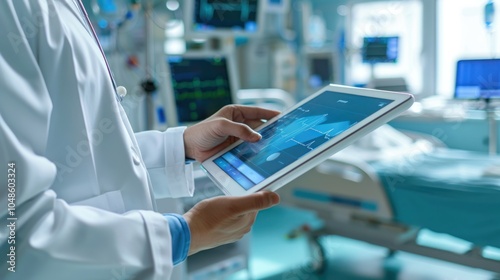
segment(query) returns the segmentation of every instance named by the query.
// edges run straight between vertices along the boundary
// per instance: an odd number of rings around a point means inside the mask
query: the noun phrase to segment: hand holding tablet
[[[203,162],[202,167],[208,175],[225,194],[239,196],[248,194],[263,190],[269,190],[274,191],[296,178],[361,137],[394,118],[409,108],[414,102],[413,96],[409,94],[333,85],[329,85],[295,105],[276,117],[270,120],[255,130],[262,135],[262,139],[254,143],[239,141],[226,148]]]

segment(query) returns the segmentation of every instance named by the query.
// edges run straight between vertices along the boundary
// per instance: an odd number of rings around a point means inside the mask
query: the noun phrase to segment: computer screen
[[[333,79],[333,54],[328,54],[326,55],[313,55],[308,58],[309,70],[309,74],[308,83],[309,87],[313,89],[317,89],[326,85],[334,82]]]
[[[207,55],[195,55],[167,56],[167,62],[170,70],[171,78],[171,89],[177,113],[177,124],[185,124],[197,122],[205,119],[213,114],[226,105],[234,103],[235,88],[234,73],[230,74],[230,64],[228,56],[216,56],[209,54]]]
[[[363,37],[362,58],[364,63],[368,63],[372,64],[379,63],[396,63],[398,58],[399,46],[399,37],[395,36],[389,37]]]
[[[459,60],[457,63],[455,88],[454,97],[458,99],[477,99],[500,98],[500,59],[471,59],[469,60]]]
[[[337,57],[334,50],[328,47],[323,48],[308,48],[304,50],[305,63],[306,73],[306,80],[305,80],[307,88],[311,93],[321,88],[326,85],[333,83],[338,83],[338,76],[340,71],[337,64]]]
[[[189,0],[186,6],[186,34],[218,36],[232,35],[245,36],[250,36],[258,34],[262,28],[263,10],[261,0]]]

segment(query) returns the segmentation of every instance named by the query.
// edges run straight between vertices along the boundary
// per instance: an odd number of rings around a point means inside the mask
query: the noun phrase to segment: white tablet
[[[397,116],[409,108],[414,102],[414,97],[410,94],[334,85],[329,85],[295,105],[256,129],[263,137],[259,142],[253,143],[239,141],[203,162],[201,166],[218,187],[227,195],[238,196],[249,194],[262,190],[274,191],[296,178],[361,137]]]

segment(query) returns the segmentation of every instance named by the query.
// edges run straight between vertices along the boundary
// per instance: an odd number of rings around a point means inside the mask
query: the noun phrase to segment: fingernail
[[[271,206],[272,205],[274,205],[278,203],[279,201],[279,200],[277,195],[273,193],[272,192],[269,196]]]
[[[262,135],[256,132],[254,132],[254,139],[259,140],[262,138]]]

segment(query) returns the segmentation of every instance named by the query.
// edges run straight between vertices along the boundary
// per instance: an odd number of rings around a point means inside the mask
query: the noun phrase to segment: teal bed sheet
[[[384,160],[371,163],[379,175],[394,209],[396,219],[403,223],[429,229],[436,232],[449,234],[481,246],[491,246],[500,248],[500,173],[496,175],[490,171],[500,170],[500,157],[474,152],[449,149],[438,149],[428,153],[411,153],[398,159]]]

